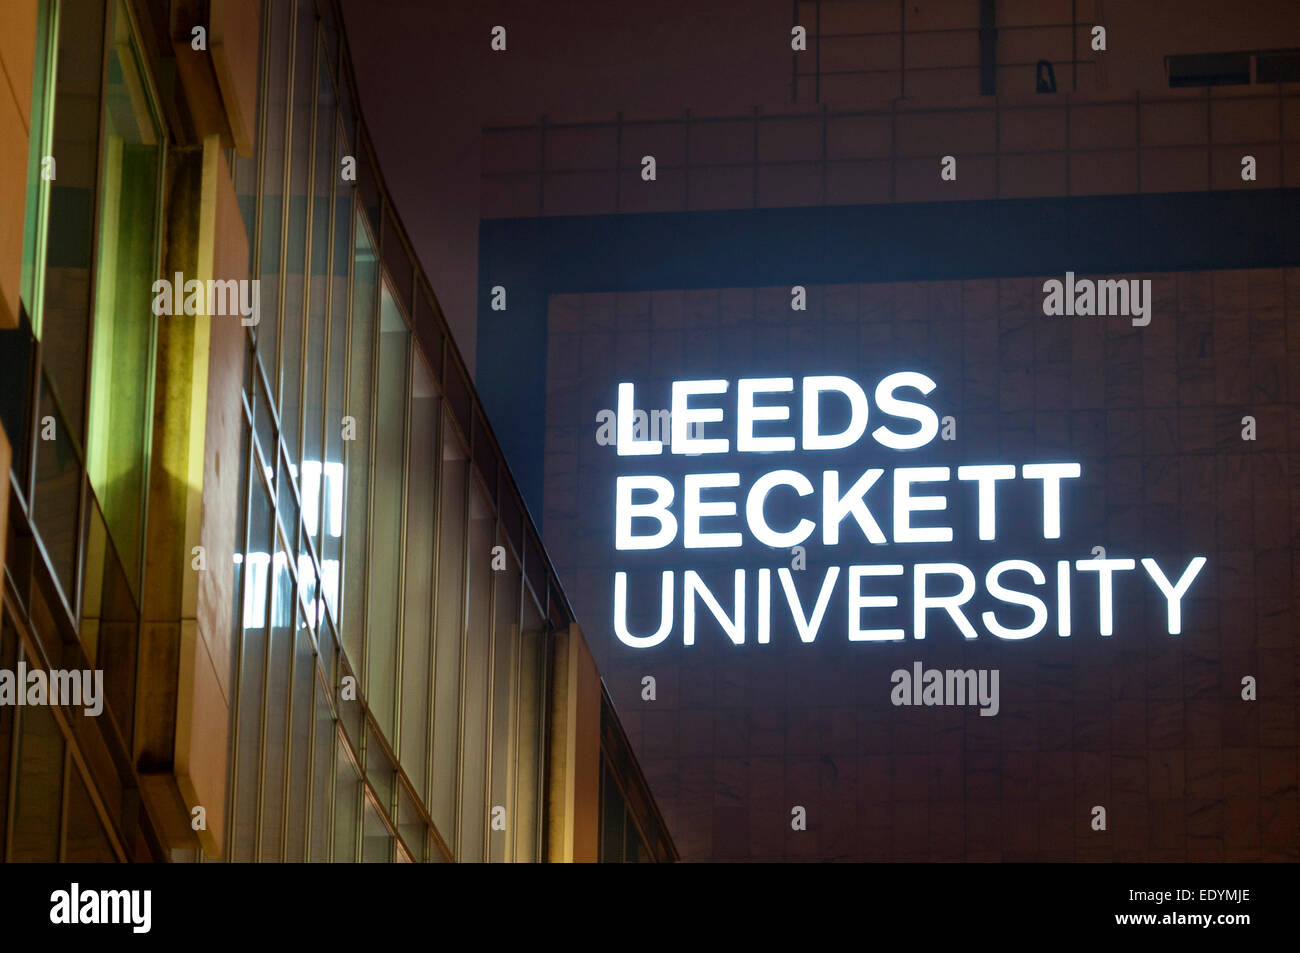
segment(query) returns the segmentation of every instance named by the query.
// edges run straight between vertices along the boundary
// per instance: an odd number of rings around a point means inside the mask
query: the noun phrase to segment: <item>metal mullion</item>
[[[315,77],[319,66],[320,44],[313,42],[312,58],[313,64],[310,122],[307,134],[308,152],[308,175],[305,193],[307,197],[304,225],[304,251],[302,275],[301,323],[297,345],[300,358],[298,381],[298,421],[296,447],[285,447],[293,453],[301,475],[306,422],[307,341],[310,319],[310,286],[315,165],[311,160],[314,151],[317,122],[317,100],[319,92]],[[286,859],[289,833],[294,746],[293,742],[294,694],[299,668],[296,621],[300,613],[306,614],[301,604],[301,582],[294,574],[293,589],[289,644],[290,658],[286,703],[282,818],[280,841],[280,858],[283,863]],[[296,70],[301,40],[297,6],[294,10],[292,50],[286,97],[286,119],[289,141],[285,151],[286,187],[282,211],[286,219],[292,197],[289,193],[288,182],[292,172],[292,137]],[[300,484],[298,491],[299,520],[292,530],[294,535],[288,557],[292,562],[299,556],[303,540],[307,535],[301,524],[302,493]],[[284,272],[287,255],[287,242],[281,242],[281,288],[279,312],[282,317],[287,311],[286,290],[289,276]],[[307,811],[304,827],[305,850],[309,852],[311,811]],[[287,342],[282,330],[279,357],[283,369]],[[314,718],[315,701],[313,692],[309,707]],[[318,26],[313,22],[312,39],[317,40]],[[287,472],[291,494],[294,489],[292,475]],[[309,760],[311,752],[310,736],[314,734],[314,722],[308,740]],[[320,572],[317,564],[314,569],[319,587]],[[281,374],[281,387],[289,386]],[[309,628],[308,639],[314,643],[314,637]],[[309,793],[312,780],[309,769],[308,788]],[[318,495],[318,527],[320,523]],[[306,544],[312,552],[310,540]],[[279,513],[277,496],[277,523]],[[316,667],[313,659],[313,676]]]
[[[522,637],[523,583],[522,563],[520,563],[515,619],[510,631],[509,682],[507,717],[508,722],[506,783],[507,815],[510,820],[512,834],[517,819],[519,802],[517,789],[518,779],[517,761],[518,757],[518,719],[523,706],[517,704],[521,687],[519,670]],[[507,840],[504,862],[513,862],[518,855],[517,837],[511,836]]]
[[[550,628],[549,618],[544,618],[538,634],[539,643],[537,668],[539,673],[537,747],[534,757],[533,771],[536,778],[536,794],[534,807],[535,821],[533,841],[538,860],[546,860],[544,853],[547,835],[544,809],[548,799],[550,758],[549,731],[550,698],[553,687],[553,640],[549,638]]]
[[[139,574],[137,600],[142,618],[147,579],[147,543],[151,495],[147,490],[147,479],[152,470],[153,424],[157,377],[157,354],[159,339],[159,321],[156,315],[150,315],[148,352],[149,356],[144,407],[142,461],[143,473],[146,477],[146,490],[141,501],[141,533],[136,555]],[[161,274],[163,263],[163,240],[165,221],[165,193],[169,132],[159,104],[159,98],[146,62],[138,62],[136,67],[144,74],[151,93],[150,106],[154,109],[159,131],[159,151],[155,191],[154,250],[151,273],[155,276]],[[82,587],[79,587],[76,617],[80,628]],[[139,31],[131,18],[132,39],[138,44]],[[136,53],[137,61],[144,59],[142,49]],[[137,670],[139,666],[139,653],[137,649]],[[202,176],[200,176],[200,199],[202,186]],[[134,724],[134,706],[132,714]]]
[[[276,530],[278,523],[278,495],[272,489],[267,490],[270,502],[271,522],[265,604],[263,618],[264,637],[261,705],[261,716],[259,730],[257,814],[255,823],[254,856],[256,862],[260,862],[262,849],[262,826],[265,794],[267,738],[267,711],[269,698],[272,634],[272,622],[275,591],[275,558],[280,538]],[[258,476],[266,490],[265,463],[263,459],[263,471]],[[273,452],[278,456],[278,438]],[[277,468],[272,467],[273,475]]]
[[[337,779],[339,734],[343,723],[331,706],[332,728],[331,741],[328,759],[330,763],[329,786],[329,797],[325,859],[329,864],[335,861],[335,839],[337,804]],[[333,685],[327,681],[327,701],[333,698]]]
[[[487,819],[482,832],[484,862],[491,862],[491,824],[493,759],[495,712],[496,649],[497,637],[496,625],[497,571],[491,570],[489,586],[488,627],[488,638],[487,642],[488,658],[486,710],[487,716],[485,736],[484,791],[488,804]],[[493,519],[492,547],[498,545],[500,537],[500,521],[498,512]]]
[[[251,419],[253,408],[248,407],[242,425],[248,428],[248,444],[249,456],[243,474],[241,492],[244,514],[241,552],[243,560],[239,583],[234,592],[239,620],[235,633],[239,640],[235,658],[236,671],[233,685],[231,726],[234,749],[227,788],[227,857],[233,857],[236,844],[237,814],[237,786],[241,756],[239,730],[242,705],[242,687],[244,672],[244,595],[249,581],[248,542],[251,532],[252,471],[257,458],[255,433]]]
[[[329,220],[324,285],[324,355],[321,369],[322,393],[320,421],[321,474],[317,510],[317,525],[319,544],[312,540],[312,548],[317,560],[317,598],[321,611],[313,637],[319,659],[321,637],[321,623],[328,610],[322,579],[324,540],[328,531],[324,530],[326,515],[322,506],[326,493],[325,457],[327,457],[329,425],[327,417],[331,392],[330,382],[334,297],[333,293],[334,279],[336,230],[338,225],[336,212],[338,175],[332,174],[327,204]],[[336,105],[331,115],[334,132],[330,158],[331,168],[337,154],[338,130],[338,110]],[[346,377],[346,340],[344,346],[344,373]],[[327,673],[326,683],[332,683],[333,673]],[[335,631],[338,630],[337,620],[333,620]]]
[[[104,168],[107,106],[107,81],[111,32],[116,11],[105,6],[105,31],[100,41],[100,57],[95,157],[94,190],[92,199],[91,254],[88,266],[88,285],[85,339],[85,356],[82,379],[83,397],[79,425],[80,439],[78,499],[72,537],[74,541],[74,554],[71,591],[64,594],[74,625],[79,628],[80,600],[84,569],[84,548],[79,543],[85,523],[89,481],[87,466],[87,445],[89,438],[90,404],[94,394],[91,389],[94,358],[95,317],[99,292],[98,279],[104,184],[101,176]],[[34,464],[37,455],[32,453]],[[55,106],[57,112],[57,89]]]
[[[282,863],[287,861],[287,843],[289,834],[290,806],[293,776],[293,729],[295,684],[299,666],[296,640],[298,628],[297,621],[302,610],[299,604],[299,589],[297,581],[293,580],[289,632],[288,630],[290,660],[285,697],[284,752],[283,756],[284,772],[281,785],[282,795],[279,858]]]
[[[39,220],[34,252],[32,298],[28,317],[32,332],[33,345],[29,360],[29,419],[25,450],[28,458],[25,479],[20,478],[19,490],[29,513],[34,516],[32,504],[36,467],[36,444],[38,431],[41,366],[43,320],[49,221],[49,202],[52,190],[43,179],[37,209]],[[37,82],[43,82],[47,94],[41,117],[41,150],[43,157],[52,154],[57,99],[58,49],[60,6],[59,0],[51,0],[44,38],[38,36],[38,42],[44,42],[46,49],[46,63],[43,77],[37,77]]]
[[[463,853],[460,848],[463,832],[463,790],[462,775],[464,744],[466,687],[466,651],[468,636],[471,562],[470,557],[470,508],[473,462],[473,427],[471,422],[466,463],[466,474],[462,502],[462,522],[461,547],[464,558],[461,585],[461,613],[459,667],[459,679],[457,720],[456,795],[454,851],[458,859]]]
[[[310,727],[307,740],[308,758],[308,768],[305,819],[304,861],[310,863],[312,859],[312,842],[314,815],[314,806],[316,774],[315,767],[316,742],[318,718],[317,704],[318,698],[317,686],[319,666],[315,663],[315,655],[312,662],[312,673],[310,695]]]
[[[420,359],[416,352],[414,334],[407,330],[406,335],[407,350],[405,366],[403,412],[403,442],[399,474],[401,482],[398,538],[396,616],[394,656],[392,679],[392,743],[395,766],[401,771],[400,751],[402,712],[402,685],[401,676],[404,645],[406,564],[405,558],[410,487],[408,479],[413,418],[412,407],[414,362]],[[399,801],[398,792],[399,785],[394,784],[392,815],[396,820]]]
[[[375,435],[378,415],[378,401],[375,397],[380,367],[380,344],[382,324],[382,294],[384,286],[381,238],[372,238],[372,248],[376,257],[376,277],[373,300],[370,358],[371,366],[370,378],[371,386],[367,395],[368,411],[366,418],[369,440],[366,460],[367,484],[365,544],[366,563],[362,591],[365,600],[362,607],[361,658],[361,683],[368,688],[370,676],[369,655],[370,648],[369,599],[370,585],[373,575],[374,529],[373,525],[375,492],[374,481],[376,449]],[[369,709],[369,691],[363,693],[366,700],[365,707]],[[364,752],[361,766],[364,777],[365,771]]]
[[[362,847],[365,818],[364,809],[367,784],[364,766],[364,755],[361,749],[364,743],[365,733],[365,720],[363,714],[361,735],[356,751],[352,752],[355,756],[356,777],[355,781],[356,790],[353,796],[355,804],[357,821],[354,833],[354,857],[356,862],[360,862],[362,857]],[[352,759],[348,760],[352,767]],[[346,730],[344,736],[346,740]]]
[[[266,48],[259,58],[258,71],[258,101],[257,105],[254,154],[254,171],[255,179],[253,187],[254,207],[253,213],[254,225],[250,245],[250,259],[249,266],[250,278],[261,278],[261,259],[264,189],[264,176],[267,149],[266,132],[268,121],[270,89],[270,68],[273,52],[268,44],[272,33],[272,11],[269,3],[263,7],[259,25],[259,40],[266,42]],[[261,327],[247,326],[244,335],[251,345],[252,359],[256,364],[262,352],[260,347]],[[253,410],[255,415],[258,408],[254,405]]]
[[[357,227],[356,190],[354,186],[349,194],[347,227],[349,236],[347,273],[343,319],[344,327],[344,353],[342,389],[343,397],[340,407],[346,414],[351,396],[351,341],[355,274]],[[349,467],[352,455],[351,441],[345,441],[340,437],[340,451],[344,460],[342,514],[343,523],[339,547],[339,584],[336,599],[335,623],[338,654],[345,655],[343,626],[346,598],[345,585],[347,578],[348,558],[347,543],[348,539],[347,526],[348,501],[350,493]],[[336,686],[331,684],[331,696]],[[342,419],[335,424],[342,427]]]
[[[16,799],[22,717],[25,706],[15,706],[11,729],[6,799],[6,820],[3,850],[3,859],[7,863],[12,862],[12,847],[14,824],[16,813]],[[23,650],[22,638],[17,637],[17,626],[12,629],[16,637],[15,656],[15,664],[22,658]]]
[[[313,64],[310,121],[308,133],[308,175],[305,193],[305,202],[302,313],[299,344],[300,360],[297,441],[295,460],[299,466],[300,482],[306,438],[307,416],[307,389],[309,377],[308,342],[310,329],[313,226],[315,217],[314,198],[316,171],[314,158],[317,145],[317,137],[319,98],[319,73],[322,48],[318,18],[313,25]],[[297,52],[297,20],[295,20],[295,59]],[[287,156],[286,166],[292,170],[292,160]],[[320,528],[319,495],[317,527]],[[309,4],[312,0],[299,0]]]
[[[277,547],[283,544],[286,552],[285,572],[289,581],[289,616],[287,628],[289,667],[285,682],[285,714],[283,756],[283,775],[281,783],[282,802],[279,853],[280,862],[285,862],[287,854],[288,825],[292,779],[293,701],[294,679],[297,673],[297,651],[296,642],[299,614],[302,610],[299,602],[300,585],[296,569],[296,537],[301,531],[300,527],[295,527],[295,539],[282,539],[278,533],[274,533]],[[274,553],[272,559],[272,599],[267,611],[274,608]],[[270,663],[268,658],[266,685],[270,691]],[[268,655],[271,648],[270,630],[268,629]],[[264,722],[269,712],[265,707],[263,716]],[[278,517],[275,526],[281,526]]]
[[[60,814],[58,832],[57,858],[59,863],[67,862],[67,833],[69,809],[69,764],[71,760],[71,740],[63,736],[64,748],[62,760],[60,791]]]
[[[435,416],[435,445],[437,464],[434,469],[434,508],[430,597],[429,638],[430,648],[428,669],[427,700],[429,716],[426,726],[425,800],[431,805],[434,793],[434,744],[437,713],[436,698],[437,651],[437,622],[440,600],[439,595],[441,552],[441,531],[443,516],[442,495],[445,461],[443,453],[444,441],[444,417],[448,411],[442,385],[442,359],[440,355],[438,388],[439,392],[437,412]]]
[[[38,466],[38,455],[40,439],[41,397],[44,379],[43,364],[43,341],[39,338],[34,338],[30,364],[31,383],[29,387],[30,403],[28,416],[27,461],[25,483],[21,488],[27,508],[28,517],[34,531],[33,535],[38,539],[39,535],[35,530],[36,475]]]
[[[288,250],[289,213],[291,201],[290,188],[293,142],[293,102],[295,71],[298,52],[297,19],[297,4],[289,0],[281,0],[290,3],[288,30],[290,42],[284,77],[284,107],[283,166],[281,174],[280,244],[278,266],[279,291],[276,312],[276,367],[271,370],[274,376],[271,400],[278,423],[276,430],[277,447],[283,439],[283,423],[281,411],[283,382],[284,344],[283,324],[286,307],[286,269]]]
[[[522,815],[522,800],[518,790],[522,773],[519,763],[519,750],[525,712],[522,703],[516,704],[512,697],[512,744],[511,757],[512,761],[511,794],[514,806],[510,816]],[[529,597],[524,577],[523,555],[521,551],[518,562],[520,568],[519,597],[515,628],[516,648],[512,662],[515,691],[522,696],[523,673],[522,666],[524,600]],[[519,851],[518,835],[512,845],[512,857],[518,857]]]

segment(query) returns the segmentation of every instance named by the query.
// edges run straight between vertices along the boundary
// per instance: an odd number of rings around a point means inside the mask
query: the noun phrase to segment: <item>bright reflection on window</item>
[[[303,461],[301,477],[303,520],[308,533],[318,540],[323,494],[324,528],[330,537],[340,539],[343,526],[344,465],[338,462]],[[336,614],[340,571],[339,559],[322,559],[319,581],[316,576],[310,555],[301,553],[298,558],[298,575],[301,601],[313,629],[317,628],[328,603],[330,612]],[[268,568],[273,561],[269,553],[251,551],[246,557],[236,552],[234,562],[245,567],[246,579],[243,612],[244,628],[260,628],[264,622],[267,605]],[[290,604],[279,603],[270,624],[274,627],[291,625]],[[277,552],[274,561],[275,583],[279,584],[288,568],[286,555]]]

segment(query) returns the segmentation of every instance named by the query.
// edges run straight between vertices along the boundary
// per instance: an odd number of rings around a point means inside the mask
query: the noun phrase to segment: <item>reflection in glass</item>
[[[140,582],[147,453],[152,413],[153,344],[155,327],[153,281],[158,269],[158,184],[163,152],[161,131],[124,10],[118,3],[113,18],[113,40],[108,59],[96,285],[87,470],[132,589],[138,591]]]

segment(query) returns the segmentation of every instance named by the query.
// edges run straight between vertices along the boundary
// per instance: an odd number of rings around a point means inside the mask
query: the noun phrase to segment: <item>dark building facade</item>
[[[1237,17],[1218,4],[828,3],[797,4],[789,27],[807,28],[807,50],[791,52],[789,99],[743,112],[647,111],[492,125],[483,131],[478,382],[527,495],[543,512],[543,535],[581,615],[605,626],[593,650],[685,860],[1294,860],[1300,853],[1297,753],[1297,302],[1300,297],[1300,90],[1285,64],[1300,40],[1293,8]],[[921,372],[937,385],[924,399],[947,432],[901,454],[864,437],[841,453],[736,453],[739,381],[782,382],[762,402],[788,411],[757,426],[756,434],[798,436],[802,379],[835,374],[859,383],[871,401],[868,427],[903,426],[875,403],[876,382],[895,372]],[[1031,616],[973,597],[965,632],[948,612],[930,611],[924,641],[917,636],[913,564],[960,562],[982,587],[991,564],[1013,558],[1037,563],[1047,620],[1032,638],[998,637],[979,611],[1019,627]],[[698,435],[732,442],[718,455],[623,456],[608,438],[621,384],[635,384],[636,440],[662,438],[674,381],[720,382],[692,405],[721,411]],[[960,466],[1080,463],[1062,499],[1060,537],[1044,538],[1040,495],[1000,497],[996,540],[979,539],[973,486],[954,482]],[[631,474],[666,478],[678,532],[665,547],[637,552],[618,547],[618,480]],[[1001,707],[898,705],[893,674],[923,669],[998,671]],[[946,512],[914,515],[914,525],[952,528],[951,545],[894,540],[889,467],[944,470]],[[1149,315],[1045,314],[1047,281],[1149,281]],[[886,473],[865,498],[889,539],[883,547],[847,516],[836,545],[822,537],[823,470],[838,468],[841,489],[872,466]],[[811,477],[809,496],[788,488],[763,511],[776,530],[817,522],[801,553],[752,538],[745,493],[760,474],[782,468]],[[853,566],[896,566],[900,579],[875,579],[860,592],[898,600],[861,608],[861,625],[898,626],[898,638],[854,641],[845,588]],[[700,532],[738,532],[739,544],[684,544],[690,476],[711,475]],[[1205,556],[1182,601],[1179,632],[1141,559],[1152,558],[1174,577]],[[1097,583],[1073,564],[1099,558],[1135,560],[1116,576],[1108,628]],[[619,637],[616,573],[627,572],[627,630],[647,640],[668,619],[668,638],[640,648]],[[1060,632],[1059,562],[1071,566],[1072,632]],[[830,595],[814,639],[800,638],[824,589]],[[803,619],[789,609],[780,573],[788,572]],[[770,638],[758,627],[767,572]],[[687,645],[684,601],[693,601],[697,632]],[[646,518],[633,532],[647,536],[663,524]],[[493,308],[493,289],[506,290],[508,310]],[[713,602],[685,584],[693,570]]]
[[[0,512],[4,581],[0,670],[49,686],[48,695],[0,698],[0,825],[5,860],[417,861],[674,860],[676,856],[615,710],[377,168],[333,1],[24,0],[4,5],[0,58],[8,84],[0,100],[5,144],[0,405],[7,486]]]

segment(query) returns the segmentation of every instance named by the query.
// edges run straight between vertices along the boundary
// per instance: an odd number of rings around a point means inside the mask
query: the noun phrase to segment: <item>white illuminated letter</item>
[[[1154,559],[1145,557],[1141,561],[1143,566],[1167,599],[1168,607],[1168,632],[1172,635],[1181,635],[1181,601],[1190,585],[1207,561],[1202,555],[1192,559],[1176,585],[1172,585]]]
[[[641,550],[662,548],[672,542],[677,532],[677,520],[668,508],[673,503],[674,491],[671,482],[662,477],[648,475],[644,476],[619,476],[616,481],[616,550]],[[651,536],[633,536],[632,531],[632,520],[637,517],[655,519],[659,524],[659,530]],[[653,502],[636,504],[632,502],[633,491],[640,489],[649,490],[656,492],[656,498]]]
[[[728,385],[727,380],[675,381],[672,386],[671,426],[672,430],[672,453],[680,454],[726,453],[730,442],[725,438],[707,438],[691,437],[692,432],[699,432],[696,424],[723,421],[723,412],[721,408],[692,408],[688,406],[689,398],[694,395],[721,394],[726,392]]]
[[[911,483],[942,482],[949,480],[950,472],[948,467],[921,467],[917,468],[897,468],[894,472],[894,498],[893,503],[894,525],[893,542],[950,542],[953,538],[953,530],[948,527],[911,527],[909,514],[920,511],[942,511],[946,509],[946,497],[940,496],[911,497],[910,492]]]
[[[868,576],[901,576],[904,571],[903,565],[855,565],[849,567],[849,595],[848,610],[849,614],[848,637],[850,641],[891,641],[904,639],[905,634],[903,629],[861,629],[861,610],[865,608],[881,608],[896,607],[899,601],[897,596],[863,595],[861,591],[861,580]]]
[[[1058,636],[1068,638],[1071,634],[1071,611],[1070,564],[1069,560],[1059,560],[1057,564],[1058,612]]]
[[[794,470],[777,470],[764,475],[755,481],[748,494],[746,504],[746,518],[752,535],[764,545],[780,548],[789,548],[800,544],[810,536],[815,527],[814,522],[804,517],[791,531],[777,532],[771,529],[765,519],[764,507],[767,496],[778,485],[790,486],[802,497],[813,494],[813,486],[805,476]]]
[[[616,421],[616,445],[618,455],[653,455],[662,453],[662,442],[658,440],[636,440],[634,430],[635,412],[634,383],[619,383],[618,390]]]
[[[1022,476],[1026,479],[1042,479],[1044,496],[1043,511],[1043,539],[1060,539],[1060,479],[1078,478],[1082,472],[1079,463],[1058,463],[1056,464],[1027,464],[1022,466]]]
[[[914,638],[925,639],[926,615],[929,608],[942,608],[947,611],[966,639],[977,639],[977,632],[965,616],[960,607],[968,602],[974,594],[975,582],[972,572],[963,565],[955,563],[936,563],[932,564],[915,564],[914,571]],[[940,573],[959,576],[963,585],[957,594],[949,596],[928,596],[926,592],[927,576]]]
[[[1076,560],[1075,567],[1077,571],[1096,571],[1099,575],[1099,630],[1101,636],[1111,636],[1113,632],[1112,589],[1112,572],[1131,570],[1137,565],[1133,559],[1123,559],[1102,559]]]
[[[620,571],[615,574],[614,610],[615,616],[614,623],[617,637],[625,644],[635,648],[649,648],[660,644],[667,638],[671,630],[673,611],[673,573],[667,570],[662,573],[661,612],[660,628],[652,635],[641,637],[632,635],[627,628],[627,572]]]
[[[786,406],[754,406],[754,393],[768,393],[791,392],[794,386],[793,378],[782,378],[742,379],[738,381],[738,397],[737,420],[738,428],[736,448],[738,452],[769,452],[792,451],[796,448],[794,436],[775,436],[755,437],[752,432],[755,421],[781,421],[790,419],[790,408]]]
[[[866,537],[871,543],[884,544],[886,539],[863,499],[865,493],[883,473],[883,469],[876,468],[865,471],[841,498],[838,491],[838,471],[830,470],[823,472],[823,542],[827,545],[836,545],[839,541],[839,525],[846,515],[852,513]]]
[[[766,644],[770,642],[771,587],[770,582],[771,571],[767,568],[760,568],[758,574],[758,600],[757,641],[761,644]]]
[[[781,566],[778,570],[778,575],[785,593],[798,634],[804,643],[812,643],[815,639],[840,571],[838,566],[833,566],[828,569],[815,604],[811,620],[807,620],[803,612],[790,569]]]
[[[734,473],[688,474],[684,479],[683,528],[683,544],[685,548],[724,548],[741,546],[742,538],[739,532],[704,533],[700,529],[701,518],[734,516],[738,513],[735,501],[702,502],[700,496],[701,490],[707,488],[739,487],[740,479],[739,473]],[[676,417],[672,425],[676,428]]]
[[[744,607],[745,573],[744,569],[736,569],[734,576],[735,618],[728,617],[696,571],[688,570],[684,572],[684,645],[693,645],[695,640],[695,595],[698,594],[731,641],[737,645],[743,645],[745,640]]]
[[[986,588],[993,597],[1007,603],[1031,607],[1033,618],[1028,625],[1018,629],[1000,625],[991,609],[981,615],[987,629],[997,637],[1012,640],[1026,639],[1038,634],[1044,628],[1047,618],[1046,604],[1036,596],[1005,588],[999,581],[1001,574],[1008,571],[1022,571],[1027,573],[1036,585],[1045,585],[1045,573],[1036,565],[1028,560],[1003,560],[990,567],[986,575]]]
[[[957,471],[957,479],[963,481],[978,481],[978,539],[983,540],[996,540],[995,481],[1015,478],[1015,466],[1009,465],[976,465],[960,466]]]
[[[868,403],[865,393],[857,383],[848,378],[840,376],[816,376],[803,378],[803,416],[802,447],[807,450],[834,450],[849,447],[857,441],[865,431],[868,417]],[[820,393],[831,390],[838,391],[848,398],[850,403],[850,420],[846,429],[839,434],[824,435],[819,432]]]
[[[891,416],[916,420],[920,425],[918,430],[911,434],[896,434],[883,425],[872,432],[873,438],[886,447],[897,450],[917,449],[930,442],[938,434],[939,420],[933,409],[923,404],[898,399],[894,395],[895,390],[905,387],[915,388],[923,395],[931,393],[936,387],[935,382],[926,375],[916,372],[898,372],[885,377],[878,384],[875,393],[877,407],[884,413]]]

